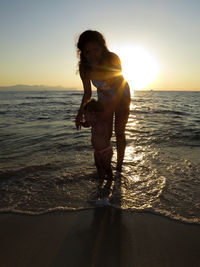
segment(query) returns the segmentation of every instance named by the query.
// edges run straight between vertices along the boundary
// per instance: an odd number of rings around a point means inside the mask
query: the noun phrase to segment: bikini
[[[91,80],[93,85],[97,88],[97,93],[99,101],[100,100],[105,100],[109,102],[113,101],[116,95],[116,87],[115,87],[106,83],[108,82],[106,81]],[[129,94],[129,87],[127,81],[123,89],[123,96],[128,96]]]

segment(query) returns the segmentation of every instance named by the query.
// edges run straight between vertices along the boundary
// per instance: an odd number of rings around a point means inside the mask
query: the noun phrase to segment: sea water
[[[52,211],[92,209],[96,207],[95,202],[90,201],[98,192],[98,181],[93,156],[93,151],[90,141],[90,129],[86,127],[77,132],[74,122],[81,101],[82,91],[15,91],[5,92],[1,91],[0,96],[0,211],[27,214],[41,214]],[[114,132],[112,139],[114,151],[112,162],[115,180],[109,203],[112,207],[132,212],[138,211],[159,214],[183,222],[200,224],[200,92],[181,92],[137,91],[132,94],[131,105],[131,110],[126,130],[127,144],[122,173],[120,174],[115,171],[116,161],[116,141]],[[96,97],[95,91],[92,96]]]

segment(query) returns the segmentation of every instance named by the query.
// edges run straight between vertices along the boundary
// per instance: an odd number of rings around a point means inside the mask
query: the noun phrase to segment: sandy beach
[[[81,267],[85,266],[134,267],[152,266],[165,267],[186,266],[195,267],[200,266],[199,242],[200,238],[200,225],[187,225],[160,216],[147,213],[136,213],[122,212],[118,210],[109,208],[96,208],[98,209],[75,212],[50,213],[38,216],[30,216],[11,214],[0,214],[0,250],[1,258],[0,266],[6,267],[11,266],[15,267],[32,266],[58,266]]]

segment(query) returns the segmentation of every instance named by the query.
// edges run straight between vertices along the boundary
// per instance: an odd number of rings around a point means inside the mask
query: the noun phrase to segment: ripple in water
[[[95,208],[94,201],[99,195],[99,185],[96,174],[93,157],[93,151],[90,144],[90,129],[84,129],[78,133],[74,126],[74,119],[82,93],[78,92],[22,92],[13,94],[5,93],[1,95],[0,116],[1,128],[0,139],[1,143],[0,160],[0,209],[3,213],[8,211],[29,214],[40,214],[57,210],[73,210],[91,208]],[[199,93],[167,92],[136,92],[132,100],[132,108],[126,130],[127,140],[127,145],[123,171],[120,175],[113,170],[116,179],[108,190],[110,197],[110,205],[116,208],[130,211],[148,211],[188,223],[200,223],[200,181],[199,177],[200,169],[199,159],[200,147],[200,112]],[[112,163],[115,169],[116,155],[116,146],[115,135],[112,140],[114,152]]]

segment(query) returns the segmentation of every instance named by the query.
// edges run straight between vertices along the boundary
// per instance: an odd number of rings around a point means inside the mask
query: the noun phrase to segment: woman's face
[[[86,59],[89,63],[91,65],[98,65],[102,56],[102,48],[97,44],[99,43],[93,42],[89,42],[87,43],[86,43],[84,48],[83,53]]]

